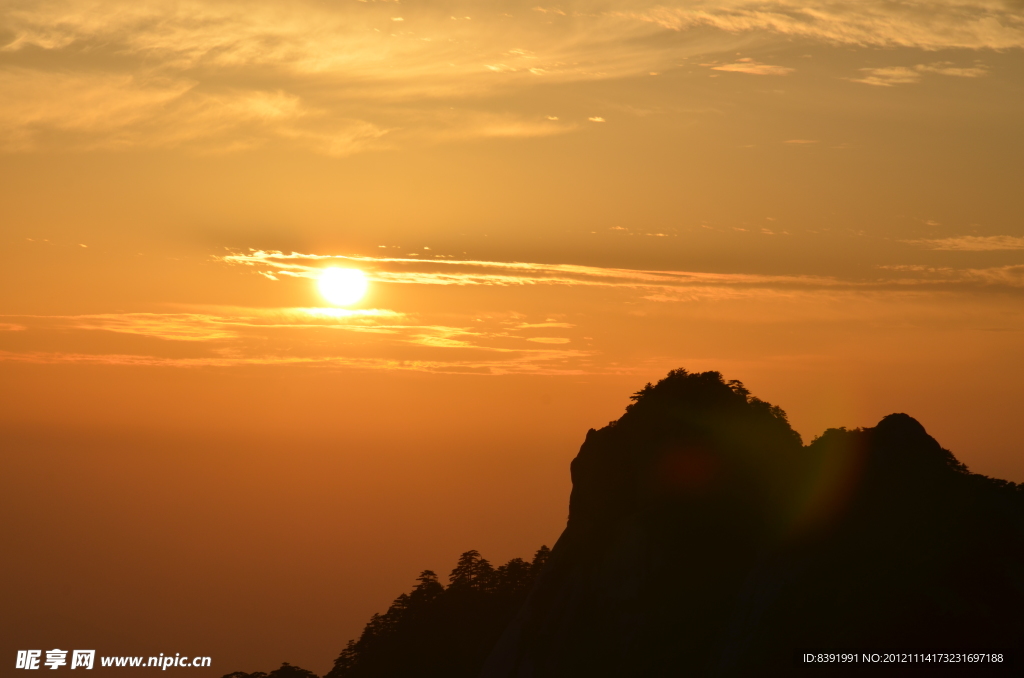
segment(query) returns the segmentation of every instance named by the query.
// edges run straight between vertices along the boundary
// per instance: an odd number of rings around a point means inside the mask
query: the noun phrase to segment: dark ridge
[[[804,447],[779,408],[752,397],[739,381],[726,382],[717,371],[693,374],[676,369],[658,384],[641,389],[621,419],[589,434],[572,466],[573,486],[568,526],[553,549],[549,565],[483,668],[482,678],[592,678],[791,675],[797,668],[793,656],[802,648],[1021,649],[1024,632],[1024,488],[971,473],[908,415],[892,413],[872,429],[830,429]]]
[[[792,675],[798,650],[1000,650],[1019,657],[1024,643],[1024,486],[974,474],[930,436],[919,422],[904,413],[887,415],[873,429],[828,429],[805,447],[780,408],[753,397],[739,381],[725,381],[718,372],[691,373],[681,369],[637,392],[621,418],[589,433],[571,467],[573,485],[567,527],[549,555],[543,548],[531,564],[516,559],[495,570],[474,551],[464,553],[445,588],[426,570],[412,592],[398,597],[386,614],[374,616],[359,639],[348,644],[327,676],[331,678],[631,678]],[[266,678],[309,678],[309,673],[286,664]],[[941,666],[901,667],[898,675],[934,675]],[[1020,665],[1005,664],[975,675],[1020,670]],[[237,674],[232,678],[263,678],[265,674]],[[815,675],[830,675],[828,667],[815,667]]]
[[[399,595],[384,614],[374,614],[359,638],[348,642],[324,678],[475,678],[488,653],[521,606],[527,593],[550,554],[547,546],[541,546],[530,562],[515,558],[495,568],[475,550],[463,553],[448,578],[448,586],[443,585],[434,571],[424,569],[410,593]],[[269,674],[234,672],[223,678],[318,678],[314,673],[286,664]]]
[[[447,588],[441,585],[432,571],[424,570],[411,594],[399,596],[384,615],[375,615],[358,640],[349,642],[324,678],[400,678],[413,675],[428,678],[471,678],[476,675],[488,653],[522,604],[529,589],[551,551],[543,545],[529,563],[517,557],[495,569],[475,550],[464,553],[450,574]]]

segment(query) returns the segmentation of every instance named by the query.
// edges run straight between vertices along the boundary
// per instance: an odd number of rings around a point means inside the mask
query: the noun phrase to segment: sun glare
[[[319,290],[322,296],[329,302],[336,305],[348,305],[359,301],[367,291],[368,281],[364,272],[357,269],[327,268],[320,275],[318,281]]]

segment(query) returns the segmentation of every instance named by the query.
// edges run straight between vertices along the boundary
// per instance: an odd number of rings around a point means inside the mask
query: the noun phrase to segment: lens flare
[[[364,272],[357,269],[327,268],[320,275],[318,281],[319,290],[324,299],[335,305],[348,305],[359,301],[366,293],[368,286],[368,281]]]

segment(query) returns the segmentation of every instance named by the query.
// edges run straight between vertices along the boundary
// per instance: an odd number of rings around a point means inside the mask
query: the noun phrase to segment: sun
[[[360,300],[366,292],[368,287],[368,281],[364,272],[358,269],[336,268],[325,268],[318,278],[318,285],[321,295],[329,302],[335,305],[350,305]]]

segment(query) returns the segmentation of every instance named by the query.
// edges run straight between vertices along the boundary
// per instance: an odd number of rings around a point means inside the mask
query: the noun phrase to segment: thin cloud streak
[[[21,329],[91,348],[89,352],[5,352],[0,359],[37,362],[88,362],[108,364],[202,366],[313,364],[387,367],[400,364],[402,369],[439,369],[500,371],[501,366],[516,372],[535,372],[541,364],[588,358],[594,352],[567,348],[539,348],[533,344],[568,344],[572,340],[530,337],[532,331],[567,324],[500,322],[486,326],[462,327],[426,322],[395,323],[409,316],[380,309],[287,308],[277,309],[221,308],[219,313],[135,313],[64,316],[2,316],[19,322],[2,324],[0,328]],[[139,354],[112,353],[104,348],[112,344],[103,337],[112,334],[134,335],[176,343],[187,342],[200,346],[200,355],[166,355],[168,351],[152,344],[138,345]],[[323,331],[353,332],[351,341],[324,340]],[[434,359],[398,359],[394,357],[426,350],[438,356]]]
[[[634,372],[621,367],[599,370],[551,365],[544,362],[588,356],[587,352],[560,350],[535,351],[527,358],[489,362],[483,361],[451,361],[405,360],[379,358],[262,356],[252,357],[169,358],[153,356],[124,354],[96,354],[57,352],[47,353],[41,352],[19,353],[0,350],[0,362],[6,361],[39,364],[80,364],[134,367],[156,367],[193,369],[214,367],[285,366],[329,367],[354,369],[464,374],[484,374],[581,375],[598,373],[621,374]]]
[[[984,268],[973,268],[959,269],[951,267],[944,267],[920,265],[884,265],[877,268],[911,274],[915,277],[892,280],[894,284],[906,286],[942,285],[946,286],[966,283],[970,285],[978,285],[987,287],[1024,288],[1024,265],[1012,265]]]
[[[240,330],[251,328],[330,328],[361,332],[387,332],[398,326],[381,325],[376,320],[380,318],[399,319],[404,314],[378,309],[351,311],[337,309],[238,309],[242,314],[216,315],[205,313],[136,313],[40,316],[36,315],[5,316],[26,321],[36,327],[103,331],[154,337],[172,341],[205,342],[238,338]],[[12,325],[11,328],[26,329],[26,325]]]
[[[881,267],[903,272],[914,271],[923,274],[916,278],[901,277],[868,281],[839,279],[832,277],[805,275],[775,275],[646,270],[595,267],[569,264],[545,264],[541,263],[304,254],[275,251],[251,250],[247,253],[234,253],[213,258],[228,264],[253,266],[265,273],[267,268],[275,275],[315,279],[327,265],[341,264],[361,268],[371,281],[382,283],[432,285],[472,285],[525,286],[546,285],[619,288],[667,292],[704,287],[724,296],[731,296],[730,289],[747,288],[782,290],[789,288],[819,289],[838,288],[882,288],[896,286],[950,284],[1024,286],[1024,282],[1006,267],[987,269],[943,269],[940,276],[934,269],[926,275],[914,267]]]
[[[778,76],[787,75],[797,70],[793,68],[767,64],[758,62],[750,58],[742,58],[733,63],[727,64],[715,65],[711,66],[711,70],[742,73],[756,75],[771,75]]]
[[[362,268],[372,282],[431,285],[550,285],[649,288],[661,288],[700,284],[713,285],[802,285],[827,286],[841,284],[835,279],[820,276],[737,274],[607,268],[568,264],[548,264],[524,262],[508,262],[305,254],[293,252],[288,254],[278,251],[251,250],[247,253],[234,253],[213,258],[226,263],[269,268],[274,274],[316,279],[326,264],[347,264]],[[398,267],[417,270],[390,270]],[[318,266],[307,262],[322,262]]]
[[[635,9],[631,16],[679,31],[702,26],[707,26],[734,33],[765,31],[787,36],[808,38],[830,43],[863,46],[896,46],[931,50],[955,48],[978,49],[1008,49],[1024,47],[1024,21],[1014,3],[983,0],[937,0],[927,3],[909,1],[861,0],[846,2],[721,0],[694,7],[678,3],[649,6],[645,9]]]
[[[905,241],[913,244],[917,244],[933,250],[968,251],[985,251],[1018,250],[1024,249],[1024,237],[1004,236],[958,236],[940,239],[926,239]]]
[[[977,78],[985,76],[989,73],[988,69],[980,66],[968,67],[959,67],[950,62],[938,62],[930,64],[920,64],[910,67],[901,66],[876,68],[864,68],[860,69],[864,76],[860,78],[847,78],[851,81],[876,86],[890,87],[901,84],[913,84],[920,81],[923,74],[931,73],[955,77]]]

